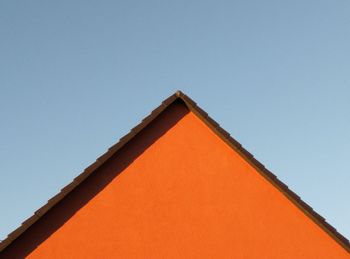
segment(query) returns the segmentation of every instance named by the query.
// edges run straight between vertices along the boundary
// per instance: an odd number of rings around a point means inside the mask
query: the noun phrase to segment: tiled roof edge
[[[305,202],[285,184],[277,178],[277,176],[270,171],[261,163],[249,152],[236,140],[226,131],[191,99],[186,95],[180,91],[175,94],[179,97],[184,101],[189,109],[194,113],[208,126],[225,142],[241,155],[246,161],[250,164],[266,179],[271,183],[287,197],[294,204],[299,208],[310,218],[327,233],[348,252],[350,253],[350,243],[348,239],[340,233],[332,226],[319,214],[310,206]]]
[[[163,111],[179,97],[175,93],[162,102],[161,105],[156,108],[136,126],[130,130],[130,132],[121,138],[120,138],[118,142],[112,146],[102,155],[96,159],[96,161],[89,166],[70,183],[62,188],[60,192],[50,199],[49,199],[47,203],[36,211],[35,211],[33,215],[26,220],[16,229],[9,234],[5,239],[0,242],[0,253],[31,226],[50,210],[54,206],[64,198],[68,194],[74,189],[78,186],[90,175],[96,170],[127,143],[136,135],[149,124]]]
[[[22,223],[21,226],[9,234],[7,238],[0,243],[0,252],[2,251],[38,220],[48,211],[65,197],[69,193],[78,186],[90,175],[103,164],[120,149],[151,122],[172,103],[177,99],[181,99],[191,111],[195,114],[221,138],[225,142],[242,156],[248,162],[266,179],[270,182],[288,198],[292,202],[298,207],[310,218],[336,241],[350,253],[350,245],[349,240],[342,235],[321,216],[316,212],[296,194],[292,191],[271,172],[262,165],[259,161],[255,159],[253,155],[243,148],[241,144],[233,138],[214,120],[191,99],[180,90],[175,93],[162,102],[162,104],[152,111],[150,115],[144,118],[140,124],[133,128],[130,132],[120,139],[118,143],[109,148],[107,152],[102,155],[91,165],[87,168],[69,184],[62,189],[59,193],[52,198],[32,216]]]

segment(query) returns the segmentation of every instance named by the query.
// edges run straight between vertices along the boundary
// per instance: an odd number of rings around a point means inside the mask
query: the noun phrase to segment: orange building
[[[0,245],[0,258],[212,258],[346,258],[350,258],[350,246],[348,240],[339,233],[260,163],[191,100],[180,91],[166,100],[146,118],[67,186],[13,232]]]

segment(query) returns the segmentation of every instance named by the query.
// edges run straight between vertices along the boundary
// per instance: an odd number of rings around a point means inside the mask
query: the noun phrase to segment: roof
[[[303,213],[319,226],[331,237],[350,253],[350,242],[333,227],[321,216],[316,212],[297,195],[292,191],[261,163],[255,159],[253,155],[243,148],[241,144],[233,138],[215,121],[192,100],[180,91],[178,91],[162,102],[162,104],[154,110],[126,135],[120,139],[118,143],[109,148],[108,151],[101,156],[92,164],[88,167],[68,185],[63,188],[60,192],[49,200],[44,206],[39,209],[29,218],[25,221],[4,240],[0,244],[0,252],[2,251],[21,235],[30,227],[42,217],[68,194],[77,187],[98,168],[102,165],[157,117],[170,105],[180,99],[187,107],[191,111],[199,118],[225,142],[233,149],[237,152],[265,178],[279,190],[285,196],[294,204],[303,211]]]

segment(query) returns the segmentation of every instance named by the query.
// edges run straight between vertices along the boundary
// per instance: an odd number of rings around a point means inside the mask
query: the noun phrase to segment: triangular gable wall
[[[177,92],[166,100],[156,109],[128,134],[120,140],[117,144],[112,147],[93,164],[89,167],[70,184],[64,188],[60,193],[48,201],[46,205],[40,209],[30,218],[22,224],[22,226],[10,234],[7,239],[0,244],[0,258],[2,249],[6,253],[6,247],[10,245],[22,236],[25,232],[30,230],[39,220],[43,221],[45,215],[50,213],[53,208],[60,206],[60,202],[69,194],[74,191],[76,192],[78,187],[99,168],[103,166],[108,166],[108,161],[125,147],[142,134],[142,130],[155,124],[161,119],[161,116],[166,116],[173,119],[168,121],[168,125],[163,125],[161,130],[148,137],[148,141],[143,142],[143,146],[139,146],[139,150],[131,150],[135,158],[145,149],[161,136],[175,123],[184,116],[188,111],[184,110],[174,113],[170,116],[164,113],[173,112],[169,107],[179,102],[183,104],[214,132],[262,175],[266,179],[285,195],[291,202],[301,209],[303,213],[319,226],[344,248],[349,252],[350,248],[348,240],[340,234],[319,215],[315,212],[293,192],[289,190],[287,186],[280,181],[237,142],[190,99],[181,92]],[[96,192],[103,188],[111,179],[105,179],[105,182],[100,182],[100,186],[90,186],[96,188]],[[124,161],[124,165],[119,165],[122,167],[132,161]],[[85,197],[86,201],[92,197]],[[67,219],[62,218],[62,222]],[[41,238],[44,240],[45,236]]]

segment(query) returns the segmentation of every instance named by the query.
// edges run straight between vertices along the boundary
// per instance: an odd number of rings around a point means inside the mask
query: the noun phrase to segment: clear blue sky
[[[350,2],[346,0],[312,1],[124,1],[26,1],[2,0],[0,6],[0,238],[2,239],[80,173],[110,146],[125,134],[165,98],[180,88],[191,97],[264,164],[344,235],[350,238]]]

